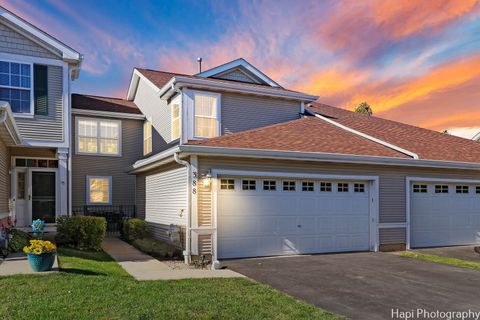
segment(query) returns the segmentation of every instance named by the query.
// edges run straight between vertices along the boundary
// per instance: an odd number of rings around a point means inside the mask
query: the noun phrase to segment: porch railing
[[[73,215],[79,215],[92,216],[105,217],[107,224],[107,233],[110,235],[117,235],[120,231],[121,226],[124,219],[133,218],[135,217],[135,205],[108,205],[92,206],[86,205],[84,206],[76,206],[72,208]]]

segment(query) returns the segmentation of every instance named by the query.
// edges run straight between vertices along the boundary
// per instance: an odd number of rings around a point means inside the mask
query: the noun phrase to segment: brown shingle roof
[[[368,140],[332,125],[320,119],[312,117],[308,117],[265,127],[205,140],[199,140],[189,141],[188,144],[216,147],[271,150],[306,152],[331,153],[356,155],[375,156],[409,158],[408,156]]]
[[[78,109],[89,110],[101,111],[114,112],[134,114],[142,114],[136,105],[131,101],[123,99],[117,98],[96,96],[90,95],[76,94],[72,94],[72,108]]]
[[[357,113],[319,103],[312,103],[308,108],[314,112],[331,118],[335,121],[356,130],[377,138],[418,154],[420,159],[450,161],[480,163],[480,143],[475,141],[454,136],[389,120]]]

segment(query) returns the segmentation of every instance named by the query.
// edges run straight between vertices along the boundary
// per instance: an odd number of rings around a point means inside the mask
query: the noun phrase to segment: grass
[[[428,254],[412,252],[407,251],[399,254],[401,256],[418,259],[421,260],[434,262],[448,265],[476,270],[480,270],[480,263],[459,259],[440,256]]]
[[[0,288],[2,288],[2,302],[0,306],[0,319],[154,319],[338,319],[340,318],[261,284],[243,278],[221,279],[195,279],[168,281],[137,281],[130,277],[119,265],[103,252],[82,252],[70,249],[60,249],[58,253],[61,272],[47,275],[20,275],[0,278]]]

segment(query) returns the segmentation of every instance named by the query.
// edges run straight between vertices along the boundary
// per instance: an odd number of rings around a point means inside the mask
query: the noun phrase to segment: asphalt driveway
[[[255,280],[265,283],[288,294],[332,312],[354,319],[392,319],[392,310],[407,311],[418,308],[423,308],[430,311],[480,311],[480,271],[465,269],[408,258],[386,253],[347,253],[337,254],[234,260],[223,261],[224,265]]]

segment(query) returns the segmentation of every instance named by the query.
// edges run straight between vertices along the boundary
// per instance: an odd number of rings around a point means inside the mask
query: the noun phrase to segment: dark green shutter
[[[43,65],[34,65],[34,97],[35,115],[48,115],[48,70],[47,66]]]

